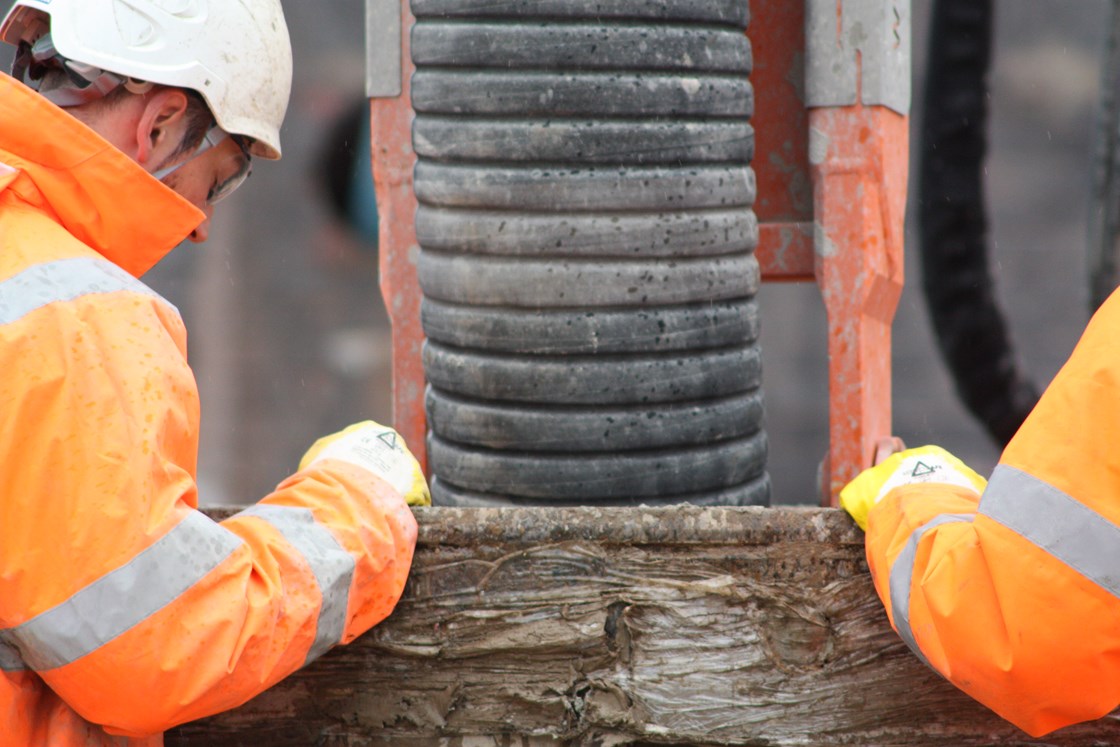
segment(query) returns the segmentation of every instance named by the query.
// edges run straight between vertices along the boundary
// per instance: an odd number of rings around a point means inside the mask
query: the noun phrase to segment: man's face
[[[205,213],[207,217],[191,235],[190,239],[195,242],[205,241],[208,235],[210,219],[213,214],[215,198],[222,187],[243,172],[248,167],[248,157],[233,138],[227,137],[216,145],[195,156],[191,157],[163,180],[165,184]]]
[[[206,241],[215,203],[239,185],[248,174],[250,159],[246,147],[216,127],[211,127],[198,146],[184,153],[181,146],[190,129],[189,98],[181,89],[164,87],[120,97],[108,105],[89,104],[68,110],[97,132],[114,146],[203,212],[206,218],[188,237],[195,242]]]

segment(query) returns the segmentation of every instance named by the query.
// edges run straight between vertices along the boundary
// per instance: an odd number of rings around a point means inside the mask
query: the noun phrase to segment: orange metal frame
[[[875,459],[876,450],[891,438],[891,324],[903,286],[903,230],[908,160],[908,118],[884,106],[861,105],[809,108],[804,104],[805,10],[803,2],[754,2],[750,32],[754,53],[756,156],[753,163],[758,181],[759,244],[756,251],[764,281],[815,281],[820,288],[827,316],[829,375],[829,450],[823,465],[822,505],[835,505],[839,489]],[[411,146],[410,78],[413,71],[407,39],[413,20],[406,0],[402,4],[402,51],[403,91],[398,98],[371,99],[372,161],[380,217],[381,289],[392,321],[394,425],[426,468],[424,392],[424,374],[421,359],[420,293],[416,271],[418,248],[413,219],[417,207],[411,179],[416,158]]]
[[[427,428],[424,400],[425,378],[421,356],[424,337],[420,319],[421,294],[417,272],[418,245],[414,221],[417,205],[413,184],[413,173],[416,157],[410,140],[414,113],[411,107],[410,83],[415,67],[411,61],[409,31],[415,22],[407,0],[401,0],[401,54],[402,90],[398,97],[371,99],[371,157],[379,219],[380,288],[391,322],[392,356],[392,402],[394,427],[405,440],[427,474],[426,432]]]

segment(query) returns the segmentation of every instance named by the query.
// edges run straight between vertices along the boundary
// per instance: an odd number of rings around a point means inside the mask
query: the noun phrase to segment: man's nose
[[[190,240],[194,243],[202,243],[206,241],[208,237],[213,208],[208,206],[205,210],[207,216],[204,220],[190,235]]]

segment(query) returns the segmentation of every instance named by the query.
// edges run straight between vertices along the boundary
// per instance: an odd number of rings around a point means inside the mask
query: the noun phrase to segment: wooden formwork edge
[[[815,508],[603,508],[417,509],[420,537],[408,587],[394,615],[347,647],[339,647],[239,709],[177,728],[167,735],[167,745],[264,745],[518,747],[565,745],[943,745],[1032,744],[1024,734],[964,696],[913,657],[890,629],[867,572],[861,533],[840,510]],[[1065,745],[1109,744],[1118,733],[1115,722],[1107,719],[1062,730],[1038,744]],[[219,520],[233,509],[209,509]]]

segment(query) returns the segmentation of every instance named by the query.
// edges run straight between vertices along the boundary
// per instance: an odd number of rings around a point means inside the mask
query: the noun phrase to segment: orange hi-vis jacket
[[[1113,294],[1091,321],[1073,353],[1005,451],[978,503],[974,494],[944,485],[916,484],[893,489],[869,514],[866,549],[876,588],[898,633],[922,659],[961,689],[1035,737],[1070,724],[1101,717],[1120,705],[1120,295]]]
[[[176,309],[136,279],[192,231],[204,216],[77,120],[6,75],[0,79],[0,746],[160,745],[165,728],[242,704],[339,642],[347,642],[389,615],[403,590],[416,539],[416,524],[402,497],[371,473],[339,461],[323,460],[287,479],[258,504],[219,524],[196,510],[197,388],[185,357],[185,331]]]

